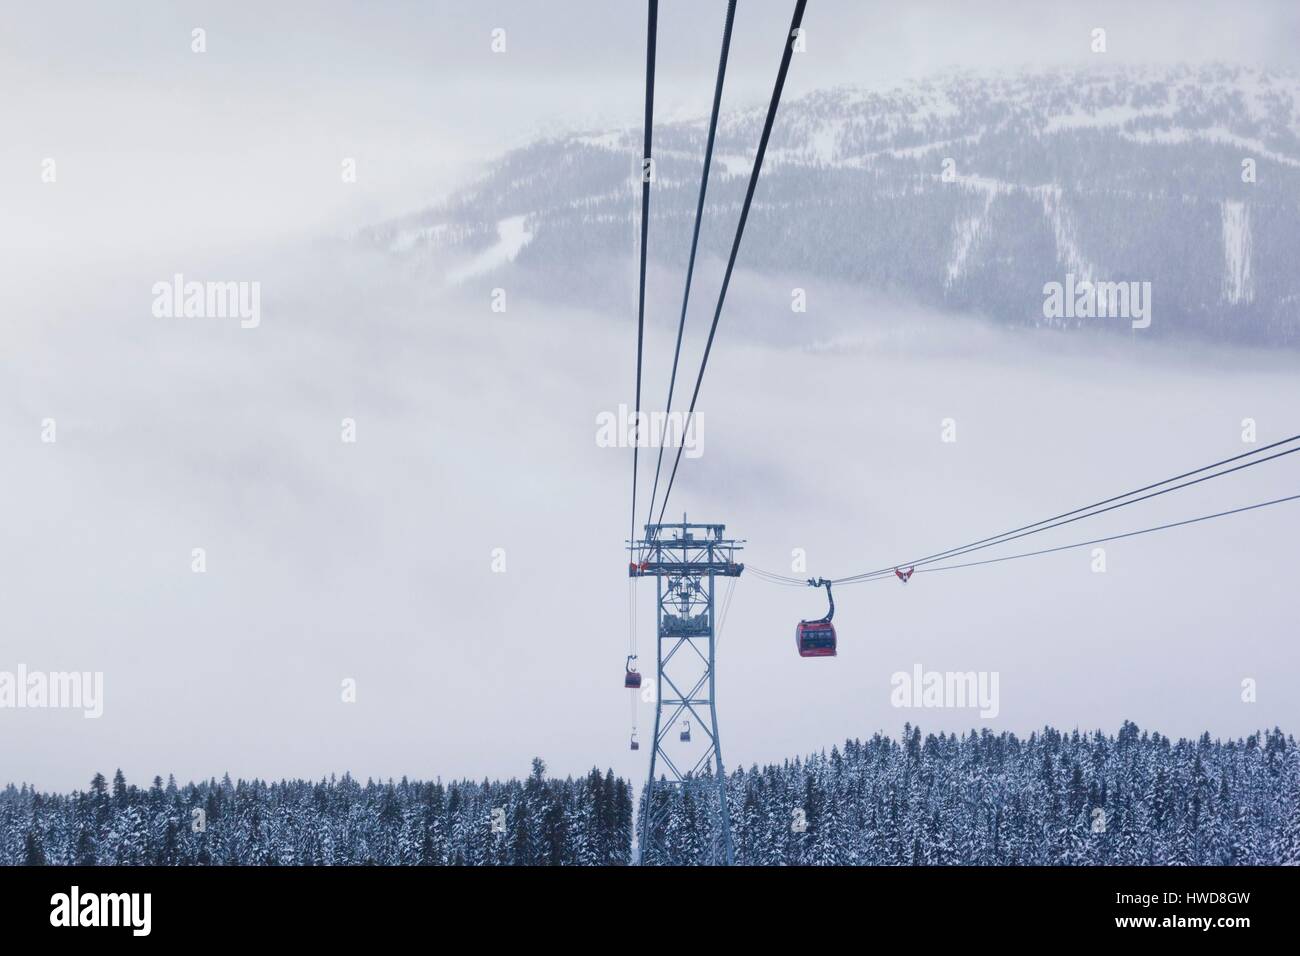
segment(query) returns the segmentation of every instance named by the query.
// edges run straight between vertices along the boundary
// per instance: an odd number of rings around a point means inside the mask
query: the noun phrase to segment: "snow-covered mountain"
[[[1151,283],[1151,335],[1196,335],[1249,343],[1300,345],[1300,77],[1249,68],[1217,65],[1011,74],[952,74],[878,91],[834,89],[783,102],[741,252],[740,266],[812,286],[819,277],[892,292],[929,304],[1016,324],[1130,327],[1130,320],[1045,316],[1045,284],[1090,281]],[[429,264],[449,282],[510,281],[536,294],[599,306],[625,303],[625,259],[636,250],[640,129],[578,133],[539,141],[504,156],[479,181],[440,205],[366,231],[364,240]],[[685,264],[706,131],[704,119],[657,126],[650,249],[652,259],[675,267]],[[726,256],[761,126],[763,109],[726,113],[725,101],[700,248],[705,255]]]

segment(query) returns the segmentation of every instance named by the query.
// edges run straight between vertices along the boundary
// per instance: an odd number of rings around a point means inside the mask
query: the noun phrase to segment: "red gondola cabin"
[[[796,630],[796,646],[801,657],[836,656],[836,633],[833,624],[828,621],[811,621],[798,624]]]
[[[808,579],[809,586],[826,588],[829,606],[827,616],[816,620],[803,620],[796,626],[796,646],[800,657],[813,657],[836,656],[836,633],[832,623],[835,607],[831,590],[833,582],[825,579]]]

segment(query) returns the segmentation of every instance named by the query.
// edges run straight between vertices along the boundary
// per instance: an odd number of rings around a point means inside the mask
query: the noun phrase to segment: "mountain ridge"
[[[1045,315],[1046,285],[1079,280],[1150,283],[1153,293],[1151,335],[1188,335],[1255,345],[1300,345],[1300,79],[1288,73],[1217,64],[990,74],[950,73],[881,90],[840,87],[812,92],[781,105],[741,252],[741,269],[830,279],[905,295],[919,302],[1019,325],[1075,326],[1087,321],[1130,328],[1126,315],[1094,320]],[[636,250],[639,129],[581,131],[545,138],[502,156],[481,178],[434,207],[363,231],[361,241],[430,264],[463,283],[504,270],[531,294],[607,307],[626,300],[602,275],[609,260],[631,257]],[[652,261],[674,267],[685,265],[706,131],[701,119],[657,125],[649,250]],[[700,241],[703,256],[725,257],[751,166],[762,110],[723,111]],[[477,258],[490,267],[466,272],[464,262]],[[508,254],[487,254],[509,238]],[[513,237],[498,231],[509,220]]]

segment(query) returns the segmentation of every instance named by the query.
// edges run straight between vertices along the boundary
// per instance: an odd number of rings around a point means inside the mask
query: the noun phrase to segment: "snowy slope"
[[[1153,284],[1153,335],[1194,334],[1246,342],[1300,344],[1300,269],[1300,78],[1250,68],[1218,66],[1028,74],[949,74],[879,92],[836,88],[782,104],[742,252],[741,268],[796,277],[803,286],[824,278],[902,293],[924,303],[980,313],[1011,324],[1043,324],[1043,284],[1074,277]],[[547,139],[502,157],[479,181],[444,205],[366,231],[363,238],[397,255],[427,257],[454,283],[512,264],[532,293],[596,304],[612,293],[601,278],[609,258],[631,256],[637,242],[639,129],[595,131]],[[657,128],[650,250],[653,258],[675,267],[685,259],[703,149],[704,125],[694,120]],[[723,115],[702,243],[705,255],[725,256],[762,122],[761,110]],[[508,221],[530,238],[504,252],[498,224]]]

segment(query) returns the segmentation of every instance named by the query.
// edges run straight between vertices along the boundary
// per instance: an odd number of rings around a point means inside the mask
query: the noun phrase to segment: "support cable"
[[[916,573],[925,573],[963,569],[1076,549],[1198,523],[1281,504],[1300,500],[1300,494],[1260,502],[1228,510],[1137,530],[1040,550],[956,564],[942,565],[917,569]],[[885,580],[886,576],[882,576],[868,580]]]
[[[954,557],[1002,544],[1131,505],[1299,452],[1300,445],[1275,454],[1239,465],[1126,500],[1106,499],[1117,502],[1104,507],[1090,506],[1063,514],[995,537],[919,559],[903,562],[871,572],[835,580],[835,583],[854,583],[879,576],[887,576],[899,567],[919,568],[949,557]],[[1212,465],[1186,474],[1195,474],[1216,466]],[[1167,482],[1161,482],[1149,487],[1157,487]]]
[[[742,206],[733,242],[687,415],[687,428],[692,420],[726,296],[759,177],[794,48],[801,26],[807,0],[796,0],[792,21],[783,41],[783,53],[771,99],[766,116],[747,190]],[[681,460],[685,442],[678,446],[664,499],[660,510],[659,523],[662,523]]]
[[[693,274],[696,258],[717,127],[736,6],[736,0],[729,0],[726,14],[710,121],[708,130],[683,297],[663,425],[660,435],[658,457],[646,523],[651,523],[663,461],[664,441],[671,412]]]
[[[642,162],[642,183],[636,372],[631,521],[629,544],[634,561],[636,541],[635,525],[637,486],[639,463],[639,439],[644,333],[646,272],[650,182],[651,181],[654,84],[656,49],[658,0],[648,0],[648,9],[644,132]],[[630,630],[629,641],[631,652],[636,655],[635,601],[633,597],[633,619]]]
[[[893,575],[895,568],[908,567],[919,568],[943,559],[980,550],[1077,521],[1254,466],[1300,451],[1300,446],[1168,488],[1162,486],[1299,441],[1300,434],[1227,458],[1048,518],[963,545],[920,558],[896,563],[875,570],[833,579],[835,584],[849,584]],[[805,586],[805,579],[763,570],[747,564],[747,570],[755,571],[761,579],[791,586]],[[1132,497],[1158,488],[1162,490],[1136,498]]]

